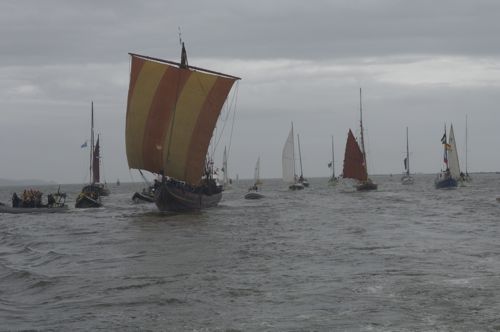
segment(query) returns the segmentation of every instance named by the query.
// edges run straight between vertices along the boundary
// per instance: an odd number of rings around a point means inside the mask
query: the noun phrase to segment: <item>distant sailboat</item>
[[[465,174],[462,174],[461,177],[463,182],[472,182],[472,177],[469,175],[468,170],[468,124],[467,114],[466,116],[465,136],[466,137],[465,142]]]
[[[161,176],[161,182],[155,193],[155,202],[160,211],[190,211],[216,206],[222,198],[222,186],[218,185],[213,176],[213,160],[207,151],[221,110],[234,83],[241,78],[188,65],[187,54],[182,42],[181,62],[178,63],[131,53],[131,68],[126,121],[126,149],[129,168],[144,169]]]
[[[335,175],[335,170],[334,145],[334,139],[332,134],[332,159],[330,163],[329,162],[328,167],[332,169],[332,174],[328,181],[329,185],[333,186],[337,184],[338,183],[338,179]]]
[[[258,192],[259,190],[259,185],[263,183],[261,181],[260,178],[260,156],[257,160],[254,171],[254,182],[253,186],[249,188],[248,193],[245,195],[245,199],[259,199],[264,197],[265,196]]]
[[[414,178],[411,176],[410,171],[410,164],[409,151],[408,132],[408,127],[406,127],[406,156],[404,160],[405,173],[404,174],[401,179],[402,184],[409,185],[414,183]]]
[[[376,190],[379,186],[368,177],[367,168],[367,163],[366,154],[364,146],[364,140],[362,116],[361,88],[360,90],[360,127],[361,131],[360,140],[360,146],[358,143],[350,129],[349,129],[345,152],[343,170],[343,178],[347,178],[354,179],[358,181],[356,188],[359,191]]]
[[[99,134],[96,142],[94,145],[94,116],[93,101],[91,104],[91,135],[90,158],[90,184],[83,187],[81,192],[77,198],[75,204],[75,208],[85,208],[98,207],[102,206],[101,200],[101,196],[105,196],[109,194],[109,191],[105,185],[105,184],[100,183],[100,153]]]
[[[298,133],[297,135],[298,146],[299,156],[300,174],[298,181],[300,183],[305,187],[309,187],[309,183],[307,179],[303,177],[303,171],[301,154],[300,138]]]
[[[289,190],[299,190],[304,189],[304,185],[298,182],[297,179],[295,168],[294,138],[293,124],[292,122],[291,128],[283,149],[282,156],[282,169],[283,181],[289,184]]]
[[[453,126],[451,124],[450,128],[449,139],[447,139],[446,130],[446,125],[445,125],[443,138],[442,136],[441,141],[443,145],[444,150],[443,161],[445,166],[445,170],[440,173],[435,180],[435,187],[438,189],[445,189],[456,188],[460,177],[460,171],[457,152],[456,147],[456,142],[454,136]]]

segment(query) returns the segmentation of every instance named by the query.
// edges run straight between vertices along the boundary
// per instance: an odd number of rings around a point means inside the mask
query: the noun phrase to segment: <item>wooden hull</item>
[[[289,189],[294,191],[298,190],[302,190],[304,189],[304,185],[300,183],[295,183],[291,185],[290,184]]]
[[[37,208],[15,207],[11,207],[4,205],[0,205],[0,213],[19,214],[32,213],[36,214],[41,213],[56,213],[67,212],[68,210],[68,205],[53,207],[41,207]]]
[[[214,192],[210,192],[204,188],[197,188],[194,190],[177,182],[172,182],[164,181],[157,190],[155,194],[155,203],[160,211],[165,212],[171,211],[176,212],[195,211],[216,206],[217,206],[222,197],[222,188],[219,187],[215,188]]]
[[[135,192],[132,198],[133,201],[137,203],[145,203],[143,202],[150,203],[154,203],[155,201],[155,199],[154,194],[143,193]]]
[[[378,186],[378,185],[374,183],[370,180],[362,182],[356,186],[356,190],[359,191],[364,191],[377,190]]]
[[[102,204],[99,199],[95,199],[86,194],[81,193],[77,198],[75,204],[75,208],[97,208],[102,206]]]
[[[94,192],[98,194],[100,196],[109,196],[110,192],[109,190],[104,184],[100,183],[95,183],[83,187],[82,192]]]
[[[254,200],[255,199],[259,199],[264,198],[264,195],[261,194],[257,192],[249,192],[243,197],[246,199],[250,199]]]

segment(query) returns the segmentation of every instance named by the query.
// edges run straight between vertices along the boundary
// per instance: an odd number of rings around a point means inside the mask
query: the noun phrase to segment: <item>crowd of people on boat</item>
[[[42,200],[43,194],[40,190],[29,188],[31,189],[25,189],[22,194],[20,198],[15,191],[12,195],[11,202],[12,200],[12,207],[17,208],[33,208],[50,207],[54,207],[61,204],[61,203],[57,201],[55,196],[57,195],[61,198],[65,198],[65,194],[61,193],[53,194],[51,193],[47,195],[47,202],[45,205]]]

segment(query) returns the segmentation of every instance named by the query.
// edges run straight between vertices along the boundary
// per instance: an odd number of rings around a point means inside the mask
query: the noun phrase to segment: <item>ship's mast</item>
[[[335,172],[334,155],[334,139],[332,134],[332,178],[335,178]]]
[[[465,145],[466,146],[465,153],[465,174],[468,175],[468,131],[467,120],[467,116],[466,114],[466,119],[465,124],[466,122],[465,138],[466,136]]]
[[[363,125],[362,118],[362,91],[360,87],[360,126],[361,134],[360,132],[361,142],[361,148],[363,156],[363,160],[365,167],[366,170],[368,171],[365,148],[364,141]]]
[[[301,156],[300,139],[299,134],[297,134],[298,142],[299,159],[300,167],[300,177],[303,177],[303,172]]]
[[[93,182],[93,164],[94,144],[94,118],[93,105],[93,101],[91,101],[91,137],[90,156],[90,180],[92,184]]]
[[[408,133],[408,127],[406,127],[406,139],[407,137],[406,144],[407,155],[406,160],[406,173],[409,177],[410,173],[410,168],[409,151]]]

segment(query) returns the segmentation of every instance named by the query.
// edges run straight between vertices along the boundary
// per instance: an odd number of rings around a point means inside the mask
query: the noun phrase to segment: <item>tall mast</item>
[[[335,172],[334,155],[334,139],[332,134],[332,178],[335,178]]]
[[[366,155],[364,143],[363,123],[362,120],[362,91],[360,87],[360,117],[361,143],[361,148],[363,156],[363,160],[366,170],[368,171],[367,163],[366,159]]]
[[[466,122],[465,138],[466,136],[465,145],[466,146],[465,153],[465,174],[468,175],[468,134],[467,117],[467,113],[466,115],[466,119],[465,124]]]
[[[291,124],[292,138],[292,143],[293,147],[292,152],[294,153],[292,153],[294,176],[294,177],[296,176],[295,159],[295,151],[293,142],[294,140],[293,121]]]
[[[299,134],[297,134],[298,142],[299,159],[300,167],[300,176],[303,177],[303,173],[302,164],[301,156],[300,139]]]
[[[409,151],[408,133],[408,127],[406,127],[406,139],[407,137],[406,144],[407,155],[406,158],[406,169],[407,167],[406,173],[409,177],[410,173],[410,168]]]
[[[94,120],[93,105],[93,101],[91,101],[91,138],[90,157],[90,176],[91,184],[93,181],[93,164],[94,144]]]

